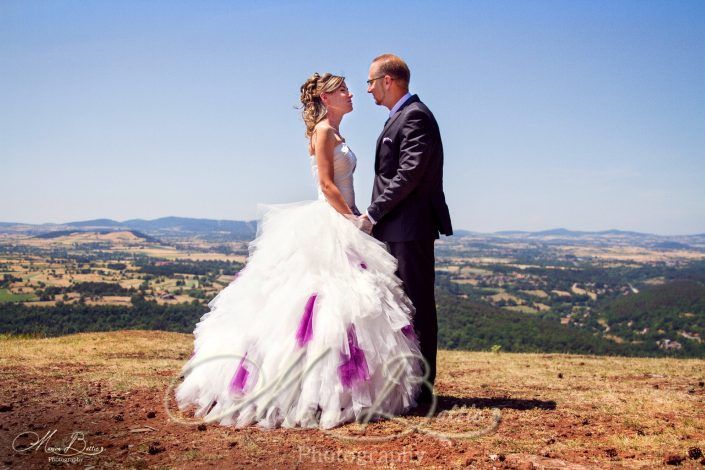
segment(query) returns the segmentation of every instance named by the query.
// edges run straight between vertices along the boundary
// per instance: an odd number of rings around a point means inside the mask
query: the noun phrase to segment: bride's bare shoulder
[[[314,127],[313,134],[319,136],[319,138],[326,138],[335,137],[336,133],[335,129],[328,123],[324,121],[320,122]]]
[[[334,146],[337,140],[337,134],[334,128],[328,124],[320,121],[314,128],[311,138],[311,146],[313,149]]]

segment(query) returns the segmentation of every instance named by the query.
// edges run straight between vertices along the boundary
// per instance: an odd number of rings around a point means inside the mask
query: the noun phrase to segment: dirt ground
[[[643,359],[571,355],[440,351],[437,383],[438,405],[427,419],[423,409],[403,417],[371,423],[366,427],[354,423],[331,430],[238,429],[192,420],[177,411],[169,387],[177,382],[181,366],[191,353],[192,335],[146,331],[122,331],[107,333],[88,333],[48,339],[1,338],[0,345],[0,462],[3,468],[194,468],[259,466],[265,468],[487,468],[546,469],[569,468],[657,468],[662,467],[705,468],[705,385],[705,360]],[[72,449],[84,449],[84,453],[71,457]],[[46,436],[36,447],[27,447]]]

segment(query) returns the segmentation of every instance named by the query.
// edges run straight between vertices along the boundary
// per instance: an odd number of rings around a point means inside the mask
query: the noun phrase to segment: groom
[[[368,88],[376,103],[389,109],[389,117],[377,141],[375,160],[375,179],[371,204],[361,219],[364,228],[376,238],[386,243],[389,251],[398,261],[397,274],[403,282],[403,288],[417,310],[413,320],[415,332],[420,342],[420,350],[430,367],[428,380],[433,385],[436,375],[437,319],[434,289],[434,241],[439,238],[439,232],[445,235],[452,235],[451,221],[442,186],[443,174],[443,149],[438,125],[431,111],[420,100],[417,95],[411,95],[408,90],[410,74],[407,64],[400,58],[391,54],[384,54],[374,59],[369,69]],[[431,402],[431,391],[425,387],[417,400],[421,405]]]

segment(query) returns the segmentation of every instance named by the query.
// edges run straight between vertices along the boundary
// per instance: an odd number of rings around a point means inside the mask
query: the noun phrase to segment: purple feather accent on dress
[[[235,373],[230,383],[230,390],[234,393],[240,393],[244,390],[247,379],[249,375],[249,371],[244,367],[244,363],[247,356],[247,352],[244,357],[240,361]]]
[[[365,270],[368,268],[367,264],[358,256],[354,253],[346,252],[346,255],[350,263],[358,266]]]
[[[349,388],[356,382],[364,380],[370,380],[369,371],[363,350],[359,347],[355,331],[355,326],[351,324],[347,331],[349,355],[341,351],[342,362],[338,369],[340,380],[344,387]]]
[[[415,339],[416,335],[412,325],[408,324],[401,329],[401,332],[405,335],[410,339]]]
[[[296,334],[297,343],[299,347],[303,347],[307,342],[311,340],[313,332],[312,329],[312,323],[314,306],[317,298],[317,294],[313,294],[308,300]]]

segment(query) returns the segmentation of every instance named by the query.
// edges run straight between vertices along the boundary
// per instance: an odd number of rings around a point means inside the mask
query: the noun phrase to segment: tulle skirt
[[[416,405],[415,398],[420,390],[422,370],[418,341],[411,325],[413,308],[396,275],[396,259],[386,251],[384,244],[365,234],[323,200],[262,207],[256,238],[250,243],[247,263],[234,280],[209,302],[210,311],[201,318],[194,331],[194,353],[182,370],[184,380],[176,389],[177,405],[183,410],[195,404],[195,416],[226,425],[241,427],[256,424],[262,427],[312,427],[331,428],[371,414],[397,415]]]

